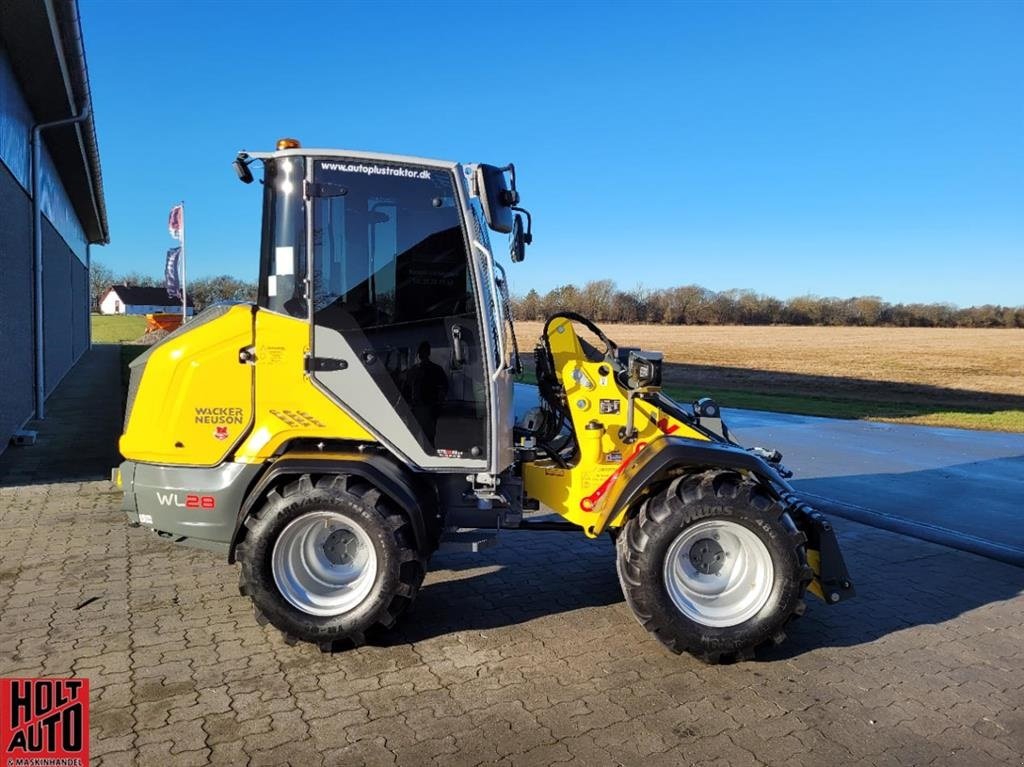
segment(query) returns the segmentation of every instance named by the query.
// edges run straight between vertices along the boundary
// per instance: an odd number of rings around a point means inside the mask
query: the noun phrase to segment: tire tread
[[[751,659],[763,647],[775,646],[785,640],[785,626],[805,613],[804,593],[814,575],[804,556],[806,536],[795,528],[786,516],[784,507],[769,496],[760,486],[732,470],[712,469],[683,475],[676,478],[659,492],[643,501],[637,513],[627,523],[616,543],[618,575],[623,592],[636,620],[672,652],[677,654],[687,651],[708,664],[727,663]],[[716,515],[704,506],[705,501],[714,501],[712,508],[742,503],[752,511],[774,516],[788,532],[783,539],[796,556],[799,566],[793,574],[798,592],[787,614],[770,627],[767,633],[752,645],[725,649],[710,649],[701,642],[679,635],[669,622],[657,617],[658,610],[653,609],[656,590],[664,588],[659,578],[656,584],[644,578],[643,564],[650,559],[650,548],[657,539],[656,531],[672,519],[687,519],[686,524]]]
[[[240,565],[239,593],[253,600],[255,621],[261,625],[272,624],[280,632],[285,643],[291,645],[303,641],[315,644],[325,653],[364,645],[370,638],[393,627],[415,599],[426,573],[426,558],[417,550],[410,521],[393,506],[383,494],[369,483],[348,475],[325,475],[314,481],[310,475],[305,474],[280,489],[274,488],[267,493],[263,505],[245,520],[246,535],[236,548],[236,558]],[[250,577],[252,553],[248,544],[251,535],[283,509],[295,503],[313,502],[326,498],[355,501],[380,515],[382,526],[393,535],[397,550],[397,581],[388,600],[365,626],[355,626],[332,636],[323,637],[323,631],[311,626],[305,636],[299,636],[293,628],[280,626],[256,603],[256,596],[265,588]]]

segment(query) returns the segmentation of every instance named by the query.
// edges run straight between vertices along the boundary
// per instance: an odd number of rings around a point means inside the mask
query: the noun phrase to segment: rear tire
[[[271,491],[260,509],[246,520],[247,534],[237,550],[240,572],[240,592],[252,599],[257,621],[274,625],[290,644],[300,640],[316,644],[326,652],[362,645],[372,633],[391,628],[415,598],[425,574],[425,561],[416,550],[411,527],[380,492],[363,480],[343,475],[322,477],[314,484],[307,475],[279,490]]]
[[[637,620],[673,652],[689,652],[705,662],[716,663],[752,658],[759,647],[782,643],[786,624],[804,612],[803,594],[813,575],[805,560],[805,536],[796,529],[781,505],[756,483],[730,471],[717,470],[678,477],[661,492],[644,501],[638,514],[627,523],[617,541],[617,568],[624,595]]]

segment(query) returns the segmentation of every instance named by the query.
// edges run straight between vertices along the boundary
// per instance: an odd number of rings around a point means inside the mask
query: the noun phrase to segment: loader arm
[[[808,590],[831,604],[855,594],[831,526],[824,517],[802,501],[776,465],[702,425],[699,415],[676,403],[652,386],[630,390],[629,368],[621,361],[626,355],[590,322],[570,313],[553,316],[546,324],[542,342],[538,347],[538,382],[554,418],[564,417],[572,423],[571,447],[557,457],[548,455],[523,464],[524,493],[581,528],[591,538],[622,527],[638,510],[642,501],[678,477],[711,469],[730,469],[755,479],[773,497],[785,506],[788,523],[798,529],[807,540],[807,561],[815,575]],[[582,322],[606,345],[602,353],[580,338],[575,329]]]

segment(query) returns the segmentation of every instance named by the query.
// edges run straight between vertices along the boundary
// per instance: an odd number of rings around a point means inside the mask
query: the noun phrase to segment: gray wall
[[[30,182],[30,134],[33,118],[5,51],[0,48],[0,453],[7,449],[9,436],[33,415],[35,378],[31,199],[27,192]],[[86,237],[44,141],[41,170],[42,182],[40,196],[43,212],[45,389],[48,396],[89,346],[89,305]]]
[[[87,349],[89,342],[89,303],[87,270],[50,223],[44,218],[43,250],[44,258],[44,325],[45,383],[47,396],[53,391],[71,367]]]
[[[25,190],[30,188],[30,133],[34,120],[12,69],[6,52],[0,48],[0,159]],[[70,244],[82,262],[86,260],[86,237],[48,150],[44,134],[41,170],[41,196],[43,214],[56,228],[66,242]]]
[[[0,452],[7,446],[10,434],[22,425],[33,409],[32,281],[31,246],[31,206],[30,199],[2,162],[0,162]]]
[[[0,161],[0,453],[7,447],[9,436],[30,418],[34,409],[33,293],[31,231],[31,200],[4,164]],[[89,346],[89,297],[87,268],[44,216],[43,220],[44,292],[44,337],[46,390],[49,395]]]

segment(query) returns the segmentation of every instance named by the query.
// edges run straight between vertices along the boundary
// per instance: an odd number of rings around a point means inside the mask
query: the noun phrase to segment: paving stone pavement
[[[612,544],[559,533],[504,533],[502,544],[484,555],[438,555],[413,611],[387,645],[327,656],[310,646],[288,647],[272,630],[257,626],[247,600],[237,595],[235,570],[211,554],[176,547],[124,523],[117,492],[106,482],[68,483],[0,488],[0,676],[79,675],[92,680],[92,747],[96,765],[252,764],[349,765],[363,764],[670,765],[695,764],[1021,764],[1024,751],[1024,570],[851,523],[837,525],[860,591],[856,600],[831,608],[815,601],[783,647],[768,659],[715,668],[669,654],[631,619],[615,580]]]
[[[53,481],[85,480],[109,477],[110,468],[121,461],[117,446],[117,438],[124,410],[121,381],[121,346],[112,344],[96,344],[76,363],[46,402],[44,421],[30,420],[23,428],[37,432],[37,443],[31,447],[9,447],[0,443],[0,486],[45,483]]]
[[[175,547],[140,529],[129,529],[119,508],[120,493],[105,481],[56,481],[0,487],[0,676],[76,675],[90,678],[92,751],[96,765],[550,765],[927,765],[1024,765],[1024,570],[842,520],[836,526],[859,592],[857,599],[831,608],[813,600],[783,646],[762,660],[715,668],[667,652],[634,621],[620,596],[610,542],[559,533],[503,532],[501,545],[480,555],[437,554],[416,606],[386,644],[328,656],[309,646],[288,647],[273,630],[256,625],[248,600],[238,595],[236,570],[210,553]],[[0,484],[14,474],[19,457],[8,451],[0,461]]]

